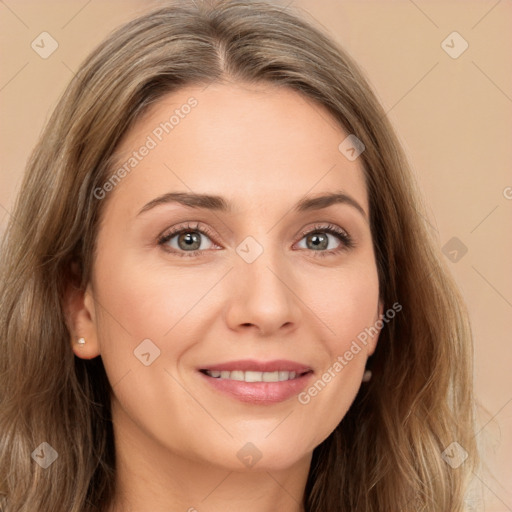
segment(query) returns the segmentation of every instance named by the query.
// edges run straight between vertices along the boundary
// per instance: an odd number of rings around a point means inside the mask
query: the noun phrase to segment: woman
[[[464,304],[425,225],[407,162],[386,116],[356,64],[328,38],[293,14],[266,2],[222,1],[199,4],[172,3],[122,26],[89,56],[63,95],[30,160],[3,247],[1,309],[1,492],[4,511],[236,510],[257,511],[462,511],[466,481],[477,461],[473,434],[471,334]]]

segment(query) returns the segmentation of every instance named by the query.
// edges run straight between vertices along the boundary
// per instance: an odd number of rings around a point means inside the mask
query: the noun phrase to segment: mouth
[[[206,366],[197,370],[202,375],[206,382],[218,392],[240,401],[261,405],[268,405],[284,401],[299,393],[309,382],[314,372],[312,368],[302,364],[284,360],[265,362],[250,360],[245,360]]]
[[[224,379],[247,382],[247,383],[262,382],[280,382],[297,379],[312,372],[312,370],[308,370],[301,372],[279,370],[271,372],[232,370],[234,371],[223,370],[225,371],[201,369],[201,373],[213,378],[220,379]]]

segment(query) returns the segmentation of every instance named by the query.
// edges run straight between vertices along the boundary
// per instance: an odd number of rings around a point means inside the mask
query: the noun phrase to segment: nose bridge
[[[272,238],[269,234],[264,235],[260,234],[257,239],[253,236],[248,236],[237,246],[236,251],[239,257],[235,267],[235,272],[238,279],[250,285],[253,291],[265,291],[269,294],[275,294],[282,295],[283,299],[287,295],[283,289],[285,285],[278,277],[281,272],[280,269],[285,269],[283,255],[278,243],[272,242]]]
[[[258,239],[254,236],[248,236],[236,247],[237,257],[232,274],[232,277],[236,291],[233,295],[232,312],[237,311],[232,316],[237,324],[256,324],[263,330],[268,331],[278,328],[284,324],[297,321],[298,311],[297,299],[292,292],[293,288],[293,274],[287,270],[285,258],[280,245],[272,241],[272,237],[268,235],[257,235]]]

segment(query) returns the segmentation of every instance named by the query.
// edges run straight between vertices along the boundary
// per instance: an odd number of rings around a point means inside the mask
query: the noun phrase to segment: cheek
[[[123,251],[106,250],[96,263],[95,283],[97,329],[102,360],[112,385],[118,382],[129,372],[133,375],[139,371],[144,363],[143,354],[150,352],[151,368],[167,367],[169,362],[177,360],[186,348],[187,339],[175,339],[175,343],[163,345],[162,340],[167,333],[173,333],[174,328],[187,313],[198,299],[198,290],[193,278],[180,276],[178,270],[171,276],[168,269],[166,273],[126,256],[112,259],[111,254],[122,254]]]
[[[150,358],[157,355],[150,368],[174,368],[189,349],[206,335],[209,324],[204,317],[213,313],[208,292],[216,286],[225,269],[197,269],[175,266],[165,261],[153,262],[125,251],[109,248],[98,258],[95,275],[95,289],[99,304],[98,327],[101,355],[111,383],[118,382],[130,371],[134,373],[140,370],[141,360],[137,359],[137,354],[150,352]],[[112,255],[122,255],[113,259]]]
[[[369,263],[356,268],[341,268],[334,272],[330,272],[328,279],[318,275],[314,284],[304,288],[304,296],[308,298],[307,304],[321,322],[323,346],[326,356],[323,360],[322,368],[310,386],[298,397],[309,418],[322,417],[321,426],[318,430],[315,442],[320,443],[330,434],[343,418],[354,400],[360,388],[368,354],[369,344],[368,329],[372,327],[378,318],[379,287],[376,266]]]
[[[304,287],[303,297],[307,297],[306,303],[321,321],[329,334],[328,338],[329,352],[334,355],[347,350],[353,340],[368,328],[374,324],[378,317],[379,289],[377,270],[373,260],[368,260],[368,264],[349,265],[321,275],[317,275],[317,279],[309,279]]]
[[[115,330],[125,330],[125,334],[129,333],[132,339],[143,339],[148,338],[161,339],[194,305],[213,283],[215,276],[210,276],[178,268],[172,269],[165,265],[158,267],[138,259],[126,256],[113,262],[106,259],[98,262],[96,278],[99,300],[104,302],[111,318],[105,318],[106,324],[113,324]]]

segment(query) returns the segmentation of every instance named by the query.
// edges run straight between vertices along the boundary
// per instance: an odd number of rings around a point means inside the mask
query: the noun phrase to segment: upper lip
[[[293,371],[300,374],[313,370],[310,366],[304,364],[286,360],[261,361],[245,359],[246,360],[239,360],[226,362],[218,364],[207,365],[200,368],[200,370],[219,371],[236,371],[234,370],[247,371],[271,372],[278,371]]]

